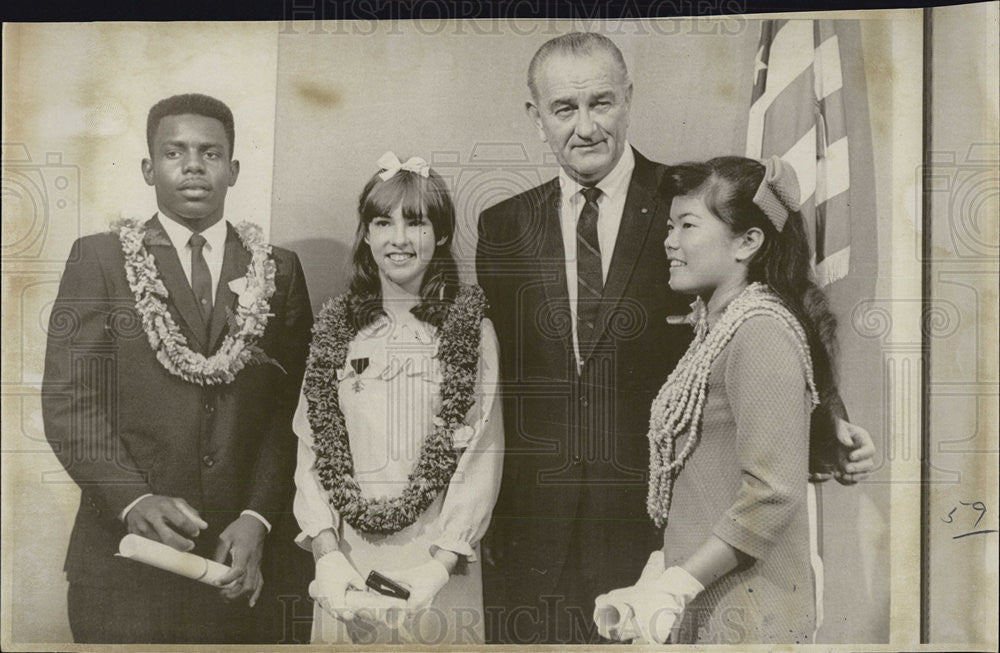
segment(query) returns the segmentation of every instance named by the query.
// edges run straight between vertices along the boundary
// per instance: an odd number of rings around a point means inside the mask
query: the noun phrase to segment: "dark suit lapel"
[[[168,292],[170,303],[187,328],[185,334],[192,342],[194,351],[202,351],[205,345],[204,341],[205,325],[194,294],[181,266],[177,251],[164,230],[156,215],[145,224],[144,246],[154,258],[161,279]]]
[[[243,245],[232,225],[227,225],[227,233],[224,257],[212,312],[209,334],[209,353],[214,350],[228,322],[229,315],[236,310],[237,297],[229,287],[230,281],[244,277],[251,260],[251,254]]]
[[[559,180],[555,179],[543,188],[538,203],[533,205],[532,220],[538,220],[533,224],[541,224],[541,245],[539,256],[542,263],[541,271],[547,302],[547,312],[555,317],[549,320],[552,324],[566,323],[568,327],[563,334],[565,344],[568,350],[572,352],[572,320],[569,303],[566,272],[565,251],[559,214],[561,198]]]
[[[614,250],[595,325],[595,336],[581,355],[585,361],[591,354],[595,343],[602,338],[623,296],[646,241],[653,219],[666,219],[666,215],[659,214],[668,209],[657,194],[656,166],[635,151],[636,160],[625,203]]]

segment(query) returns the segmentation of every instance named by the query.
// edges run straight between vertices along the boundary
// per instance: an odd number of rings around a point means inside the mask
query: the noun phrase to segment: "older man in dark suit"
[[[147,221],[122,224],[116,232],[87,236],[74,243],[51,315],[42,401],[46,438],[83,494],[66,558],[70,623],[75,641],[116,643],[241,642],[254,639],[249,612],[262,590],[261,562],[267,533],[290,504],[296,441],[290,428],[308,348],[312,314],[301,267],[294,252],[269,247],[258,230],[223,220],[226,191],[238,180],[239,164],[233,157],[234,131],[231,111],[222,102],[199,94],[164,99],[150,110],[147,133],[149,158],[142,161],[143,178],[156,190],[158,213]],[[114,556],[125,533],[135,533],[232,565],[216,589]]]
[[[668,265],[663,248],[671,200],[662,185],[668,167],[649,161],[629,145],[626,136],[633,88],[621,52],[608,38],[599,35],[574,33],[550,40],[539,49],[529,65],[527,112],[562,167],[557,178],[487,209],[480,217],[476,273],[488,299],[500,342],[506,433],[504,478],[488,544],[484,583],[488,641],[511,643],[561,643],[598,641],[591,619],[595,595],[636,580],[650,552],[662,546],[662,538],[646,514],[649,407],[657,391],[686,349],[691,337],[690,326],[667,324],[667,316],[686,314],[691,300],[670,290]],[[844,480],[870,466],[870,435],[841,421],[839,427],[860,460],[846,463]]]

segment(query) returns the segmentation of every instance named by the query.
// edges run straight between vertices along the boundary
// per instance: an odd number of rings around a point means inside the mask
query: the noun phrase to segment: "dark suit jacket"
[[[503,485],[493,518],[494,538],[501,550],[509,604],[542,595],[557,582],[572,541],[594,562],[581,571],[602,591],[634,581],[651,551],[663,543],[645,512],[648,466],[647,430],[651,400],[690,343],[691,327],[666,325],[666,316],[689,313],[690,298],[674,292],[668,287],[668,265],[663,248],[671,199],[661,188],[667,167],[649,161],[638,152],[595,329],[595,342],[580,345],[585,366],[577,373],[572,341],[563,245],[559,219],[560,188],[558,178],[489,208],[480,215],[477,260],[478,281],[486,293],[501,347],[506,445]]]
[[[203,387],[166,372],[150,347],[125,276],[123,255],[117,235],[105,233],[81,238],[73,246],[50,318],[42,402],[46,436],[63,466],[83,492],[65,563],[70,582],[110,587],[163,581],[162,572],[113,556],[126,529],[118,514],[137,497],[150,493],[181,497],[194,507],[211,526],[197,538],[196,553],[212,556],[220,532],[245,509],[255,510],[274,524],[290,504],[296,445],[291,426],[307,354],[312,314],[302,270],[295,253],[275,247],[271,253],[276,264],[276,290],[270,301],[272,315],[258,344],[285,369],[269,364],[246,367],[227,386]],[[207,343],[194,297],[176,253],[156,217],[147,223],[146,243],[169,293],[169,309],[191,346],[207,353],[216,350],[227,330],[227,312],[237,301],[227,282],[243,276],[251,256],[230,226]]]

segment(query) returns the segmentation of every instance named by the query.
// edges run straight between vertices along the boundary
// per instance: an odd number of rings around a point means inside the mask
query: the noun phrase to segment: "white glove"
[[[362,577],[340,550],[327,553],[317,560],[315,579],[309,584],[309,594],[327,612],[338,619],[346,621],[353,620],[355,616],[353,611],[346,601],[346,596],[349,589],[365,590],[366,586]]]
[[[664,555],[661,549],[652,552],[637,582],[632,586],[616,589],[604,594],[599,595],[595,600],[595,610],[593,618],[598,627],[599,634],[606,639],[616,640],[620,639],[619,635],[620,627],[634,612],[630,605],[632,593],[636,587],[654,584],[664,571]]]
[[[362,622],[369,624],[375,624],[380,622],[391,629],[399,630],[402,626],[407,613],[406,602],[401,599],[386,596],[374,591],[362,591],[350,589],[346,592],[346,604],[349,612],[353,613],[355,623]]]
[[[431,560],[415,567],[389,572],[382,572],[386,577],[410,589],[410,596],[406,603],[407,610],[413,612],[430,606],[438,592],[447,584],[450,576],[444,564],[433,558]]]
[[[687,604],[704,590],[704,586],[689,573],[680,567],[675,566],[667,569],[654,578],[643,577],[633,586],[602,595],[596,600],[595,617],[599,629],[603,626],[608,638],[622,640],[631,639],[645,643],[665,644],[676,622],[682,614]],[[613,615],[616,610],[620,618],[616,624],[607,625]],[[643,575],[650,570],[654,562],[652,556]]]
[[[694,577],[680,566],[667,568],[654,583],[647,586],[636,586],[632,605],[636,622],[622,634],[630,635],[634,638],[641,638],[646,643],[665,644],[675,624],[680,618],[689,602],[704,590],[704,586]]]

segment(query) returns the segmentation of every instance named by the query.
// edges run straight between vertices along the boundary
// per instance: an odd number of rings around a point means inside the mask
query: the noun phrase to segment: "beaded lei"
[[[755,281],[729,304],[715,325],[709,328],[703,303],[696,301],[696,323],[694,340],[660,390],[652,405],[648,437],[650,445],[650,475],[647,502],[648,513],[658,527],[665,527],[672,498],[674,481],[699,444],[701,425],[712,365],[744,322],[754,316],[769,315],[786,324],[795,334],[801,360],[805,369],[807,386],[811,394],[813,406],[819,403],[806,336],[802,326],[767,285]],[[678,442],[687,435],[679,454],[677,450]]]

